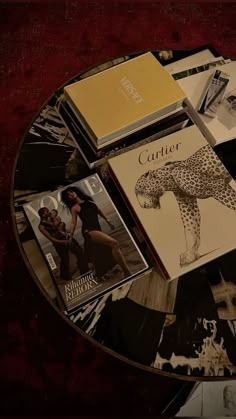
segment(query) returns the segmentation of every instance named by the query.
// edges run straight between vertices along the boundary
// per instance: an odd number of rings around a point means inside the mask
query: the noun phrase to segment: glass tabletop
[[[236,278],[234,272],[235,251],[224,256],[171,282],[165,282],[155,270],[106,294],[81,308],[72,315],[66,315],[56,291],[55,285],[22,209],[22,205],[56,189],[67,185],[96,171],[88,167],[57,111],[57,105],[63,92],[62,85],[41,108],[29,127],[20,145],[16,159],[12,189],[12,210],[16,236],[21,253],[33,278],[46,298],[63,318],[81,334],[103,349],[131,364],[158,373],[193,380],[213,380],[233,378],[236,374]],[[135,57],[138,53],[114,59],[83,72],[65,83],[65,85],[78,80]],[[183,58],[191,53],[184,50],[177,51],[153,51],[154,55],[164,64],[173,65],[176,59]],[[105,184],[109,186],[110,179],[104,163],[98,170]],[[129,216],[121,205],[120,210],[129,222]],[[114,198],[120,206],[119,197]],[[224,155],[225,150],[219,150]]]

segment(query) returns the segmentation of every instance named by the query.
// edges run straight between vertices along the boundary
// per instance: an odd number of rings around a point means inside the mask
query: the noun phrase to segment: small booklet
[[[41,196],[37,199],[25,204],[23,208],[33,230],[41,250],[65,307],[65,311],[70,314],[82,305],[142,274],[148,270],[149,266],[112,201],[98,175],[93,174],[64,188]]]

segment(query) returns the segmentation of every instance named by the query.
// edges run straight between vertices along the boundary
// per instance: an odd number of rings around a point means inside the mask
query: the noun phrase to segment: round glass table
[[[71,316],[65,314],[46,264],[39,249],[33,233],[22,210],[22,205],[58,188],[69,184],[90,174],[96,170],[89,169],[57,111],[57,103],[63,92],[63,85],[55,92],[41,108],[28,129],[20,145],[15,165],[12,192],[12,211],[16,236],[21,253],[33,278],[44,295],[61,316],[80,333],[95,344],[117,357],[136,366],[158,373],[191,380],[214,380],[227,379],[236,377],[236,277],[234,270],[235,251],[171,282],[165,282],[155,270],[106,294],[94,301],[84,306]],[[135,54],[115,59],[90,69],[68,81],[65,85],[132,58]],[[161,62],[171,62],[186,55],[186,51],[152,51]],[[106,167],[99,167],[99,175],[108,183]],[[119,205],[119,197],[114,197]],[[221,152],[224,158],[224,148]]]

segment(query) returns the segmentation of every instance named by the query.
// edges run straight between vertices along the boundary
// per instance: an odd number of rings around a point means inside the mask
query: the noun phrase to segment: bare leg
[[[121,267],[126,277],[131,275],[131,273],[126,263],[117,241],[106,234],[100,231],[94,231],[96,230],[88,232],[88,233],[92,240],[97,243],[101,243],[110,247],[112,251],[112,254],[115,260]]]

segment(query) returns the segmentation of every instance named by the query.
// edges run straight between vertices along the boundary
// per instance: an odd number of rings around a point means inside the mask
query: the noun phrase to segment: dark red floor
[[[34,114],[57,87],[83,69],[111,58],[131,52],[148,49],[177,48],[193,48],[210,42],[222,55],[236,57],[236,2],[161,2],[146,0],[122,0],[110,1],[88,0],[59,2],[57,1],[0,2],[0,124],[1,128],[0,147],[0,186],[1,190],[0,207],[0,413],[65,414],[119,414],[123,412],[146,415],[158,415],[164,402],[179,385],[177,380],[150,374],[127,365],[97,349],[78,335],[56,314],[34,284],[20,256],[12,229],[9,206],[11,179],[14,161],[22,137]]]

